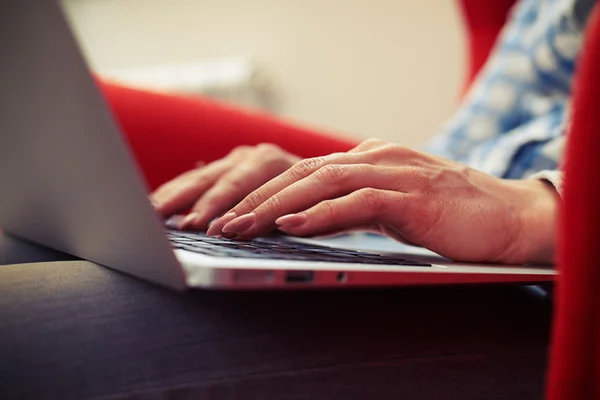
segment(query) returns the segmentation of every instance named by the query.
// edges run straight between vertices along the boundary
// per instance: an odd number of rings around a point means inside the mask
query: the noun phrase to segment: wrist
[[[514,181],[515,185],[518,185],[522,192],[520,198],[518,210],[520,224],[513,250],[513,257],[520,263],[553,263],[555,254],[558,207],[561,201],[560,196],[551,183],[535,179],[530,180]]]

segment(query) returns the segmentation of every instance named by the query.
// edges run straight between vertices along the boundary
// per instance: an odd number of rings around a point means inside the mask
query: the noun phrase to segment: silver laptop
[[[243,243],[207,237],[203,235],[169,230],[154,212],[148,200],[146,187],[118,128],[96,86],[58,3],[52,0],[2,0],[0,8],[0,228],[12,234],[149,281],[175,288],[255,289],[376,286],[515,282],[530,283],[554,280],[555,272],[552,266],[515,266],[454,263],[425,250],[401,245],[390,240],[366,235],[355,235],[329,240],[313,241],[274,236]]]

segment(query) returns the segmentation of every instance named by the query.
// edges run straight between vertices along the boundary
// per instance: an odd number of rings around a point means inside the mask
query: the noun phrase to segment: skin
[[[212,220],[222,214],[242,200],[247,195],[273,178],[279,175],[298,162],[300,158],[285,151],[276,146],[268,144],[261,144],[255,147],[247,146],[241,146],[234,149],[224,158],[207,165],[199,163],[196,168],[181,175],[159,187],[151,196],[151,200],[157,211],[163,218],[167,218],[177,213],[191,209],[190,213],[179,225],[180,229],[205,231]]]
[[[295,236],[321,236],[336,233],[359,230],[381,233],[397,240],[425,247],[451,259],[470,262],[519,263],[553,262],[556,216],[559,200],[554,188],[539,180],[506,180],[489,175],[449,160],[376,139],[368,139],[349,152],[302,160],[272,145],[236,149],[225,158],[182,175],[160,187],[150,198],[163,218],[192,207],[192,212],[181,222],[180,229],[208,230],[207,234],[235,239],[249,239],[266,234],[274,228]]]

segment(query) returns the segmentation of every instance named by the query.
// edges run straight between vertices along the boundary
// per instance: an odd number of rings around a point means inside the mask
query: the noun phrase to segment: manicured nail
[[[198,219],[199,215],[197,212],[192,212],[183,218],[180,222],[178,228],[181,230],[185,229],[188,227]]]
[[[303,213],[299,213],[297,214],[290,214],[283,216],[279,218],[274,222],[282,228],[290,228],[299,226],[303,224],[307,221],[307,215]]]
[[[242,232],[246,230],[252,226],[256,220],[256,213],[249,213],[236,218],[225,225],[222,229],[222,233],[238,233]]]
[[[236,218],[237,214],[235,212],[231,212],[224,215],[220,218],[214,221],[210,226],[207,232],[207,236],[216,236],[222,234],[222,228],[229,222]]]

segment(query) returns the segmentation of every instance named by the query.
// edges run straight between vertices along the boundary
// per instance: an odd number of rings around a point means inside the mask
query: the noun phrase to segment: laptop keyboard
[[[229,257],[259,259],[270,259],[304,261],[374,264],[410,266],[426,267],[432,264],[409,260],[387,255],[343,249],[339,249],[311,244],[287,241],[274,237],[260,238],[250,241],[236,241],[223,238],[208,237],[203,234],[167,230],[167,236],[174,249],[180,249],[216,257]]]

